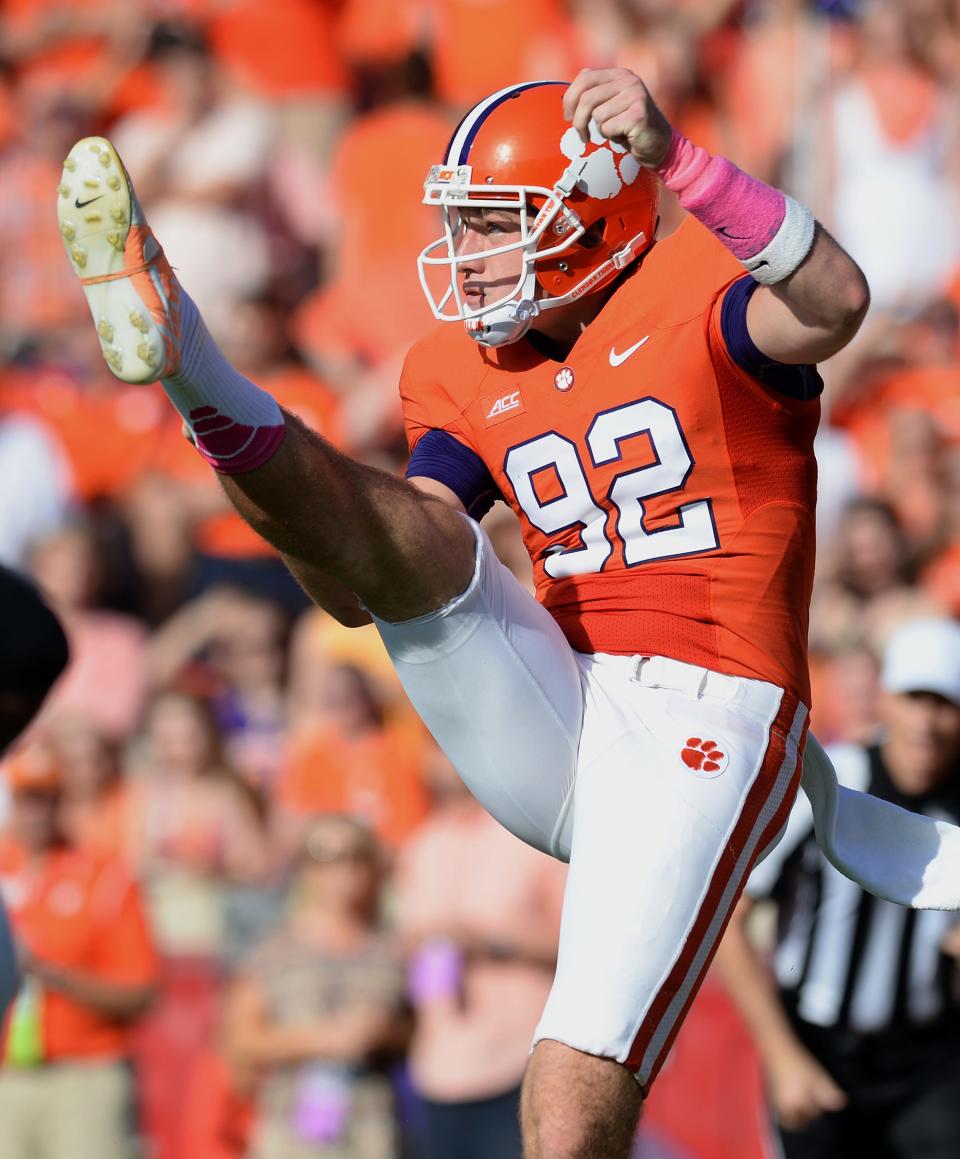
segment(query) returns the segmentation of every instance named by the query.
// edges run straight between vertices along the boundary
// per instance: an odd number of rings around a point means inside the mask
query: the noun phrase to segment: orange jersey
[[[810,702],[807,657],[808,609],[814,569],[816,472],[813,444],[820,403],[773,393],[732,361],[720,330],[723,294],[744,270],[702,226],[688,218],[676,233],[653,247],[637,270],[622,283],[561,364],[548,359],[526,340],[494,350],[479,346],[459,327],[442,327],[411,349],[400,387],[411,450],[428,430],[443,429],[479,456],[519,519],[534,566],[537,595],[577,651],[622,654],[659,654],[726,673],[771,681]]]

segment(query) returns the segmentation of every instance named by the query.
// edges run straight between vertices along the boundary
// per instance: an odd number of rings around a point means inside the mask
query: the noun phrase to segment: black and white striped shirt
[[[813,836],[813,818],[805,797],[801,792],[780,845],[752,872],[746,890],[753,898],[772,898],[779,906],[774,967],[780,987],[800,1021],[824,1027],[838,1027],[860,1033],[897,1032],[934,1023],[948,1013],[960,1013],[960,996],[955,989],[955,962],[940,950],[947,932],[960,921],[958,913],[910,910],[870,895],[831,866],[821,854]],[[894,787],[877,747],[843,745],[830,750],[840,783],[939,819],[960,823],[960,771],[938,790],[922,797],[907,798]]]

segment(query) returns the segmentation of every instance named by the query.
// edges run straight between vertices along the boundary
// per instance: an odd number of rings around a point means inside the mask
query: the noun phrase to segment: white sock
[[[284,416],[275,399],[233,368],[225,358],[210,335],[196,306],[188,294],[182,292],[180,307],[181,342],[179,366],[174,376],[161,380],[165,391],[184,421],[199,452],[219,472],[230,474],[256,469],[273,455],[282,441],[285,430]]]

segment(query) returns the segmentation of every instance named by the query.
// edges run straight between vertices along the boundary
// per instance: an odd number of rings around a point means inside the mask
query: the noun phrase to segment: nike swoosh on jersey
[[[647,335],[631,346],[622,352],[617,352],[612,346],[609,355],[609,361],[611,366],[616,367],[620,365],[624,362],[649,340],[650,335]]]

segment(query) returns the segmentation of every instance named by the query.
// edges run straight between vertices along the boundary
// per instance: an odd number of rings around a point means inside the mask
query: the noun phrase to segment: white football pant
[[[722,931],[755,861],[780,835],[797,791],[807,710],[795,697],[769,683],[723,675],[663,657],[588,656],[574,653],[552,618],[498,560],[479,526],[475,576],[464,594],[436,612],[402,624],[376,623],[409,698],[474,795],[506,828],[528,843],[570,863],[555,981],[536,1035],[625,1063],[645,1086],[654,1078],[709,964]]]

